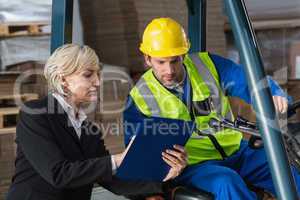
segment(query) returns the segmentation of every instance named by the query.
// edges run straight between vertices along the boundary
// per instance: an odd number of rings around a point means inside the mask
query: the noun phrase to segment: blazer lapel
[[[49,115],[54,119],[52,119],[55,123],[60,125],[67,133],[71,135],[78,145],[80,145],[80,140],[69,119],[67,114],[62,107],[58,101],[50,94],[48,100],[48,112],[49,112],[53,115]]]

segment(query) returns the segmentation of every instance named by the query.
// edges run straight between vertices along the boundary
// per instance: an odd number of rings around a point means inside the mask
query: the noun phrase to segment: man
[[[145,29],[140,49],[144,55],[145,63],[151,68],[144,74],[131,91],[128,101],[128,105],[124,113],[124,121],[134,118],[160,117],[185,120],[195,120],[198,129],[204,134],[198,136],[194,132],[185,147],[188,153],[189,166],[173,181],[178,184],[192,186],[213,193],[216,200],[231,199],[240,199],[245,200],[258,198],[247,186],[246,182],[275,194],[275,191],[267,161],[264,149],[251,149],[246,141],[242,140],[242,133],[229,129],[224,129],[216,131],[209,126],[211,118],[220,119],[233,119],[227,96],[236,96],[248,103],[252,103],[251,95],[246,80],[245,74],[242,67],[225,58],[205,52],[187,54],[190,45],[183,29],[177,22],[169,18],[159,18],[153,20]],[[274,81],[268,78],[276,110],[282,113],[286,112],[288,104],[286,95]],[[293,173],[299,191],[300,185],[300,176],[293,167]],[[125,129],[125,144],[128,144],[132,136],[130,132]]]

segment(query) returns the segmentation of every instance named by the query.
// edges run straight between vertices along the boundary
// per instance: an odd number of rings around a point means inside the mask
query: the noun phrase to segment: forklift
[[[277,199],[284,200],[295,200],[298,198],[294,180],[292,176],[289,161],[287,156],[283,139],[279,126],[269,87],[261,89],[257,83],[267,85],[266,74],[263,65],[262,58],[253,28],[245,4],[244,0],[224,0],[224,12],[228,17],[234,37],[235,43],[238,48],[243,66],[244,66],[249,87],[254,93],[253,99],[257,122],[261,137],[263,141],[267,156],[276,192]],[[51,52],[63,44],[72,42],[73,6],[73,0],[53,0],[52,13],[52,24],[51,47]],[[206,51],[206,14],[207,0],[186,0],[188,7],[188,31],[191,44],[190,52]],[[172,199],[177,200],[209,200],[214,199],[212,195],[204,191],[195,190],[191,188],[181,187],[173,193]],[[268,119],[275,119],[272,126],[268,123]]]

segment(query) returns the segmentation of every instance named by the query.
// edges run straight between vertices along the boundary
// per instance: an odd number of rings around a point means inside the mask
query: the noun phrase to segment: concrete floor
[[[96,187],[98,188],[94,188],[93,191],[92,195],[91,200],[129,200],[124,197],[115,195],[107,190],[105,190],[105,189],[101,187]]]

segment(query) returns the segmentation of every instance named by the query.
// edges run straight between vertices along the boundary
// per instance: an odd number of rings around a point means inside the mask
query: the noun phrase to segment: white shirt
[[[79,138],[80,138],[81,134],[81,126],[83,122],[87,117],[87,116],[83,110],[82,108],[79,108],[77,117],[75,114],[75,111],[73,107],[69,104],[66,101],[62,96],[56,93],[51,94],[53,95],[60,104],[64,110],[67,114],[69,119]]]
[[[81,126],[83,122],[87,117],[87,116],[83,110],[82,108],[79,108],[77,117],[76,117],[74,108],[69,104],[66,101],[62,96],[56,93],[52,93],[53,97],[58,101],[64,110],[67,114],[70,121],[79,138],[80,138],[81,134]],[[117,173],[116,172],[117,167],[113,156],[111,156],[112,170],[113,174]]]

